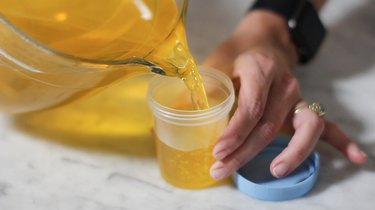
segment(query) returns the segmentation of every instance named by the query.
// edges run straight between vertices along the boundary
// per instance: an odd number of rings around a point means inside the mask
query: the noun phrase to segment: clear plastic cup
[[[154,117],[154,130],[158,161],[162,177],[170,183],[176,186],[186,188],[200,188],[209,186],[215,183],[215,180],[210,177],[209,171],[210,167],[214,161],[212,154],[212,149],[217,140],[228,123],[229,113],[233,105],[235,97],[233,85],[229,77],[223,73],[206,67],[199,67],[203,82],[205,87],[210,108],[202,110],[194,110],[190,97],[189,91],[183,82],[179,79],[174,77],[156,76],[151,82],[148,91],[148,102]]]

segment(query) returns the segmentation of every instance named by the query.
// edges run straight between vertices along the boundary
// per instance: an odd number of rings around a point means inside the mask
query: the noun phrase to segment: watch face
[[[322,23],[319,18],[319,17],[312,4],[308,2],[304,7],[300,14],[295,22],[295,27],[290,29],[292,38],[296,45],[299,53],[299,59],[301,63],[306,63],[314,57],[323,41],[326,33],[326,31]]]
[[[325,36],[326,32],[324,27],[320,20],[318,15],[315,9],[311,3],[307,0],[257,0],[251,9],[266,9],[274,12],[284,17],[285,17],[288,26],[291,33],[291,37],[297,48],[299,53],[299,59],[300,63],[305,63],[312,59],[317,52]]]

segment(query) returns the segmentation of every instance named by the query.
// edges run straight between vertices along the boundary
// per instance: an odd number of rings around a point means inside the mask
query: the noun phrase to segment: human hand
[[[366,154],[333,123],[322,118],[308,108],[302,108],[298,114],[294,114],[295,109],[308,106],[304,100],[299,89],[299,83],[291,71],[297,63],[297,55],[288,33],[285,21],[280,17],[270,12],[264,11],[252,11],[240,23],[233,34],[209,56],[205,64],[220,69],[232,77],[238,94],[238,105],[227,127],[213,149],[213,154],[216,160],[210,171],[212,178],[221,179],[227,177],[251,159],[266,146],[270,143],[283,125],[291,125],[295,131],[289,144],[270,164],[270,170],[274,177],[286,176],[302,163],[311,152],[320,138],[328,143],[341,152],[353,163],[364,163],[367,159]]]

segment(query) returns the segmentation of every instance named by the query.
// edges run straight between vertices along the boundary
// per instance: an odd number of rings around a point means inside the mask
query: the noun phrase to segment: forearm
[[[240,22],[236,27],[233,33],[216,49],[209,56],[206,60],[205,64],[219,69],[229,75],[232,75],[234,60],[241,54],[250,50],[259,52],[272,53],[276,51],[268,49],[276,48],[282,50],[287,61],[291,67],[297,64],[298,57],[297,56],[296,50],[290,38],[289,32],[284,19],[276,14],[265,10],[256,10],[248,13]]]
[[[246,16],[240,23],[237,27],[232,36],[236,45],[236,49],[241,53],[247,49],[254,49],[258,50],[259,46],[260,47],[265,49],[276,48],[281,51],[285,56],[286,61],[288,62],[291,67],[297,64],[298,58],[297,52],[295,47],[291,39],[287,24],[284,18],[275,13],[265,10],[256,10],[249,12]]]
[[[292,68],[298,64],[298,56],[296,48],[292,40],[285,18],[272,11],[260,9],[256,9],[247,13],[239,23],[230,37],[226,40],[210,55],[206,61],[206,64],[220,69],[230,75],[233,69],[233,63],[237,56],[249,50],[255,50],[258,52],[267,51],[266,54],[278,53],[288,64]],[[315,0],[313,3],[316,8],[321,8],[326,0]]]
[[[287,20],[279,14],[270,10],[260,9],[257,9],[250,11],[240,24],[238,26],[234,34],[234,38],[243,41],[240,45],[240,49],[250,47],[245,44],[247,37],[253,37],[253,41],[260,42],[263,44],[268,44],[266,43],[262,43],[263,40],[271,44],[275,47],[277,47],[286,55],[285,59],[293,66],[297,64],[297,52],[294,46],[294,43],[291,38],[291,34],[287,25]],[[313,0],[312,3],[318,10],[323,6],[326,1],[324,0]]]

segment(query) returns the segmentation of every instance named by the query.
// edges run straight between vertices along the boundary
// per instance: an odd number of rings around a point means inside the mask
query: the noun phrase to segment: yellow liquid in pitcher
[[[181,77],[191,90],[196,109],[202,109],[207,108],[204,89],[200,81],[200,76],[193,59],[188,49],[185,34],[183,18],[184,14],[180,16],[175,0],[110,0],[106,1],[98,0],[53,0],[23,0],[19,1],[9,0],[0,0],[0,13],[21,31],[24,32],[38,42],[54,50],[80,58],[113,64],[135,57],[150,61],[161,67],[167,75]],[[0,65],[0,109],[12,112],[20,112],[36,110],[56,105],[82,97],[86,93],[107,85],[133,73],[148,71],[144,66],[126,66],[120,71],[102,71],[78,74],[76,69],[71,72],[55,72],[53,68],[44,70],[47,72],[19,72],[6,66]]]
[[[194,106],[190,109],[203,109],[208,107],[204,89],[196,66],[187,46],[183,18],[177,21],[179,14],[174,0],[133,0],[107,0],[105,4],[100,0],[26,0],[22,1],[0,0],[0,11],[9,21],[34,39],[52,49],[82,58],[105,62],[120,61],[131,56],[140,57],[156,63],[161,66],[167,75],[181,77],[191,91],[191,96]],[[145,72],[145,66],[130,66],[122,71],[108,72],[99,76],[94,73],[75,75],[75,71],[63,74],[58,73],[48,77],[36,74],[26,75],[0,65],[0,109],[19,112],[57,105],[73,99],[82,98],[73,103],[55,108],[21,116],[18,121],[30,130],[65,143],[74,145],[105,148],[110,147],[118,148],[127,147],[125,137],[133,140],[149,138],[151,120],[151,116],[144,104],[147,79],[141,80],[137,79],[123,82],[121,78],[135,72]],[[161,168],[168,165],[162,172],[164,178],[177,186],[193,188],[211,185],[215,182],[209,175],[209,167],[214,160],[211,154],[212,146],[191,151],[176,150],[157,140],[157,147]],[[116,81],[121,81],[94,96],[84,97],[87,93]],[[134,151],[148,146],[135,143],[137,148],[123,150],[132,154],[144,154],[144,151]],[[56,81],[63,81],[67,88],[51,85]],[[80,89],[80,80],[92,85]],[[41,79],[47,79],[49,83],[41,83]],[[212,142],[216,140],[217,136],[212,136]],[[35,108],[30,108],[31,104],[35,104]],[[103,80],[95,82],[98,78]]]

